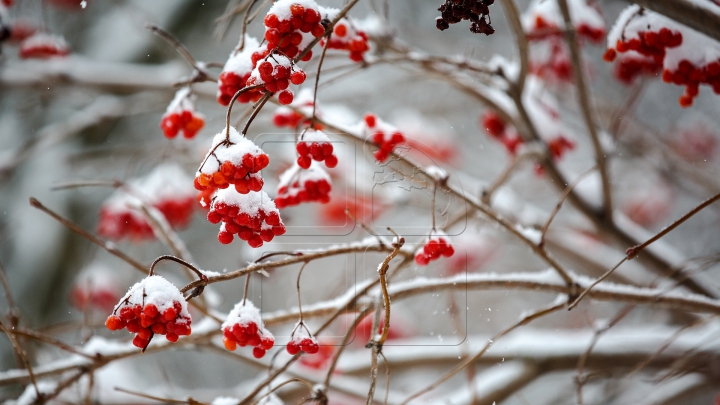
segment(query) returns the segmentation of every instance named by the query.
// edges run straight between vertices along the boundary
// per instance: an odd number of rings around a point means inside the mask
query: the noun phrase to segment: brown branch
[[[74,232],[82,236],[111,254],[119,258],[144,274],[146,271],[147,267],[141,264],[117,248],[114,243],[103,240],[82,228],[73,222],[61,216],[45,206],[32,196],[29,201],[31,206],[44,212]]]
[[[482,350],[473,357],[467,357],[459,364],[436,381],[424,388],[410,395],[403,401],[401,405],[405,405],[412,400],[426,393],[431,391],[478,359],[492,346],[494,342],[516,329],[531,322],[536,319],[557,311],[566,306],[568,302],[561,302],[538,310],[521,318],[518,322],[508,327],[492,337]]]
[[[13,331],[7,328],[1,320],[0,322],[0,329],[6,334],[17,354],[21,357],[26,369],[27,369],[28,375],[31,382],[34,387],[36,393],[36,397],[38,400],[42,398],[42,394],[38,388],[36,378],[29,360],[25,351],[19,343],[15,337]]]
[[[618,268],[622,264],[626,261],[631,260],[637,256],[640,252],[648,246],[661,238],[665,235],[670,232],[703,209],[720,199],[720,192],[714,196],[707,199],[667,227],[646,241],[639,245],[626,249],[626,255],[616,266],[609,270],[591,284],[586,290],[582,292],[574,302],[570,304],[568,308],[569,310],[575,307],[587,294],[591,289],[604,280]]]
[[[611,220],[613,211],[612,204],[612,196],[611,181],[609,176],[608,167],[606,160],[606,153],[601,143],[593,115],[590,103],[590,96],[589,89],[585,80],[582,69],[583,65],[574,27],[571,18],[567,0],[557,0],[563,16],[565,28],[563,32],[570,51],[575,84],[578,90],[578,98],[584,120],[591,138],[595,154],[596,161],[599,168],[602,182],[604,207],[604,216]]]

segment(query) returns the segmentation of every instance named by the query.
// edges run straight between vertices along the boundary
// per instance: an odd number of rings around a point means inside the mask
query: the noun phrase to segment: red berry
[[[107,319],[105,324],[108,329],[113,331],[117,330],[121,330],[125,326],[125,322],[119,317],[114,315],[110,315]]]
[[[291,355],[294,355],[300,352],[300,347],[296,342],[292,341],[288,343],[286,347],[287,352]]]
[[[280,104],[287,105],[292,103],[294,97],[292,92],[286,90],[282,90],[278,95],[278,99],[280,103]]]
[[[329,168],[333,168],[337,166],[338,162],[338,160],[336,156],[333,155],[328,157],[325,160],[325,165]]]
[[[149,343],[149,340],[143,338],[139,336],[141,335],[136,335],[132,342],[134,346],[139,347],[137,348],[145,349]]]
[[[262,358],[265,354],[266,352],[267,351],[260,347],[254,347],[252,352],[254,357],[260,359],[258,358]]]
[[[291,78],[292,79],[290,79],[293,84],[298,85],[302,84],[306,79],[306,75],[304,71],[299,70],[292,73]]]

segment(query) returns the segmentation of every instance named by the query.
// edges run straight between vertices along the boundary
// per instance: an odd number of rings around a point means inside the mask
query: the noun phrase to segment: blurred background
[[[223,130],[226,110],[215,101],[216,83],[195,84],[196,110],[205,115],[205,127],[192,139],[165,139],[158,123],[175,93],[173,83],[193,72],[174,49],[144,27],[148,22],[162,27],[180,40],[197,60],[222,64],[239,41],[242,17],[220,18],[237,2],[176,0],[130,1],[17,0],[8,10],[13,21],[65,37],[71,53],[63,58],[21,59],[13,41],[3,44],[0,66],[0,258],[24,327],[41,330],[71,344],[82,344],[95,335],[131,340],[125,332],[108,332],[103,325],[109,309],[143,275],[28,204],[30,196],[89,231],[97,230],[102,206],[117,190],[108,186],[54,189],[70,182],[98,180],[132,181],[147,175],[160,164],[171,163],[181,166],[189,184],[214,135]],[[599,126],[621,125],[614,140],[611,171],[617,209],[648,232],[658,231],[719,189],[717,152],[718,98],[704,88],[692,108],[683,110],[676,101],[682,90],[650,76],[625,85],[613,75],[613,65],[603,61],[604,43],[582,46]],[[479,120],[486,107],[441,79],[405,63],[377,63],[344,75],[351,63],[344,53],[329,51],[318,91],[318,108],[328,120],[352,127],[369,111],[395,125],[418,144],[407,147],[408,156],[426,165],[440,166],[468,195],[479,196],[511,162],[512,157],[484,131]],[[255,251],[239,241],[224,246],[217,241],[218,227],[205,220],[206,211],[197,206],[189,224],[178,231],[199,268],[220,272],[238,269],[267,252],[319,248],[363,239],[369,235],[343,214],[347,206],[376,232],[387,236],[387,225],[404,235],[410,245],[420,246],[431,225],[432,190],[375,162],[367,148],[331,134],[342,163],[330,172],[334,179],[331,204],[308,204],[281,211],[288,233]],[[258,376],[258,370],[213,351],[201,349],[172,351],[123,360],[97,372],[94,402],[136,402],[139,398],[112,391],[115,386],[172,398],[191,397],[208,402],[218,395],[241,396]],[[553,301],[547,293],[516,291],[447,291],[405,300],[393,306],[393,321],[401,338],[421,339],[426,348],[466,345],[468,336],[491,336],[525,311]],[[460,55],[486,63],[496,54],[515,61],[517,48],[499,3],[490,7],[495,35],[473,35],[462,22],[441,33],[434,26],[440,0],[415,0],[400,2],[360,1],[349,14],[362,26],[390,33],[412,48],[437,56]],[[468,213],[463,203],[439,192],[437,223],[456,222],[446,230],[456,245],[456,258],[422,267],[411,265],[397,280],[471,272],[526,272],[545,267],[524,245],[485,219]],[[596,277],[623,254],[596,234],[590,222],[566,203],[549,234],[548,248],[574,271]],[[558,200],[559,191],[527,161],[494,196],[493,205],[503,214],[530,227],[541,226]],[[366,253],[324,259],[307,265],[302,277],[302,301],[307,305],[336,297],[363,280],[373,278],[382,254]],[[710,207],[664,238],[667,245],[694,263],[716,290],[720,227],[718,207]],[[558,162],[565,173],[581,174],[595,163],[572,83],[544,79],[542,89],[556,99],[562,122],[576,146]],[[263,172],[268,193],[274,198],[278,176],[295,159],[292,131],[273,126],[274,105],[267,104],[247,134],[270,155],[271,165]],[[296,306],[295,280],[299,266],[288,266],[251,279],[250,297],[264,313]],[[544,374],[502,403],[575,403],[574,369]],[[576,311],[555,313],[531,326],[541,331],[585,331],[616,313],[623,305],[585,301]],[[590,403],[637,403],[655,383],[652,375],[638,375],[628,384],[612,373],[591,383]],[[219,311],[226,312],[242,298],[243,278],[209,286],[204,297]],[[155,238],[116,241],[117,246],[143,264],[171,251]],[[684,324],[667,311],[636,307],[621,323],[634,328]],[[67,356],[36,341],[22,340],[34,364],[41,365]],[[608,30],[627,2],[597,1]],[[636,263],[628,263],[628,278],[639,285],[655,285],[657,279]],[[7,338],[0,339],[1,371],[19,367]],[[412,374],[393,374],[393,388],[409,393],[419,386]],[[688,403],[712,403],[713,385],[704,382]],[[179,286],[187,282],[177,265],[167,264],[158,271]],[[0,387],[0,398],[17,398],[24,388],[18,384]],[[304,66],[309,78],[302,88],[312,88],[318,56]],[[286,342],[292,323],[272,329],[280,345]],[[351,317],[336,323],[328,336],[343,337]],[[465,384],[461,376],[425,403],[439,403],[447,389]],[[249,26],[248,34],[261,38],[264,29],[259,19]],[[336,403],[356,404],[365,400],[340,395]],[[248,105],[236,105],[232,122],[238,122]],[[361,342],[354,342],[353,350],[368,355]],[[382,49],[373,46],[369,54],[382,59]],[[599,257],[595,267],[587,265],[587,256]],[[321,5],[341,7],[343,2],[328,0]],[[529,2],[518,1],[522,12]],[[310,320],[311,329],[323,322]]]

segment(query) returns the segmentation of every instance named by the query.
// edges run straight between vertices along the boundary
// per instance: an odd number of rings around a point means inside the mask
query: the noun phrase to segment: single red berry
[[[107,319],[105,324],[108,329],[113,331],[123,329],[121,328],[125,327],[125,322],[119,317],[114,315],[110,315]]]
[[[278,95],[278,99],[280,103],[280,104],[287,105],[292,103],[294,97],[292,92],[286,90],[282,90]]]
[[[302,84],[306,79],[306,74],[303,70],[299,70],[294,72],[293,72],[290,79],[293,84],[298,85]]]
[[[266,353],[266,350],[260,347],[254,347],[252,352],[254,357],[260,359],[258,358],[262,358]]]
[[[300,352],[300,347],[296,342],[292,341],[288,343],[286,347],[287,352],[291,355],[294,355]]]

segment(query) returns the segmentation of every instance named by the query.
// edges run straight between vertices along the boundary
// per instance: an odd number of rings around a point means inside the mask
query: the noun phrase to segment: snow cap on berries
[[[45,58],[65,56],[69,54],[69,46],[62,36],[40,32],[32,35],[21,42],[20,47],[20,58]]]
[[[217,134],[213,139],[211,147],[207,155],[204,163],[197,171],[196,176],[202,174],[212,174],[220,169],[221,162],[229,161],[236,166],[242,164],[242,160],[245,155],[249,154],[254,156],[264,154],[262,149],[249,139],[241,135],[235,128],[231,126],[229,140],[233,145],[219,145],[225,142],[226,138],[226,129]],[[214,152],[214,156],[210,155]]]
[[[240,76],[244,75],[245,73],[249,73],[253,70],[254,66],[252,62],[252,54],[257,51],[260,47],[258,40],[255,37],[245,34],[243,45],[243,49],[239,52],[233,50],[230,54],[223,68],[223,72],[232,72]]]
[[[187,225],[194,209],[195,193],[191,185],[191,180],[184,170],[174,163],[164,163],[159,165],[147,176],[129,181],[128,187],[133,193],[120,189],[116,190],[102,205],[98,227],[98,233],[106,237],[118,239],[128,236],[139,239],[152,237],[153,233],[144,215],[135,208],[143,203],[157,209],[164,215],[170,224],[175,227],[181,227]]]
[[[585,0],[568,0],[568,6],[572,22],[579,34],[595,42],[600,41],[605,33],[605,26],[603,18],[599,11]],[[565,28],[564,19],[557,1],[533,0],[522,17],[522,24],[525,31],[530,33],[548,28]]]
[[[145,278],[132,286],[121,300],[117,307],[119,308],[125,305],[125,303],[132,305],[138,304],[143,305],[154,304],[161,314],[168,308],[174,308],[175,302],[179,302],[182,310],[177,314],[183,318],[187,318],[188,324],[191,320],[191,316],[189,312],[187,303],[177,287],[163,277],[158,275],[153,275]]]

